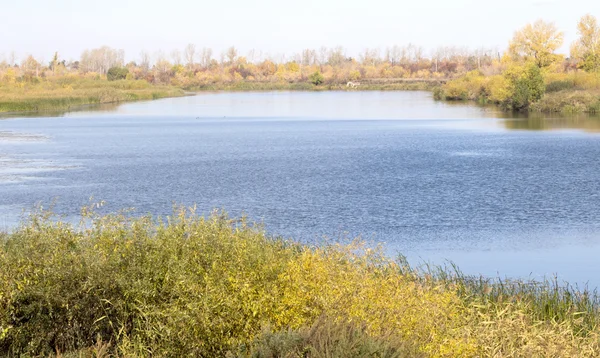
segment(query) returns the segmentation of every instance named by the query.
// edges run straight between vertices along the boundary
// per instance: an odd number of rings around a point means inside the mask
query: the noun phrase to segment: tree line
[[[8,56],[0,56],[0,80],[11,83],[37,81],[52,77],[70,75],[95,78],[146,80],[151,83],[191,87],[224,82],[305,82],[320,77],[324,83],[340,83],[365,79],[447,79],[456,78],[475,70],[490,75],[502,73],[506,68],[507,59],[514,61],[529,61],[545,71],[564,72],[581,70],[592,72],[600,70],[600,32],[596,18],[591,15],[584,15],[578,25],[579,38],[572,44],[569,57],[555,53],[563,45],[564,35],[553,23],[540,20],[526,26],[515,33],[507,49],[502,51],[492,48],[472,49],[448,46],[429,51],[418,45],[393,46],[383,49],[367,48],[352,58],[343,47],[312,49],[306,49],[290,56],[269,56],[254,49],[243,55],[233,46],[215,56],[212,49],[189,44],[183,50],[173,50],[168,54],[162,51],[151,54],[143,50],[134,61],[125,62],[125,51],[108,47],[85,50],[78,60],[66,61],[56,52],[48,62],[28,56],[19,62],[13,52]]]

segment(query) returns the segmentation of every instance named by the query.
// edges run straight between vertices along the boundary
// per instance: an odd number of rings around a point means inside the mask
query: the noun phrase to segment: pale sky
[[[222,50],[233,45],[244,55],[251,49],[260,50],[273,56],[290,55],[306,48],[344,46],[349,56],[356,56],[364,48],[381,48],[383,54],[386,47],[414,43],[426,48],[426,53],[438,46],[496,47],[501,50],[505,48],[514,31],[539,18],[554,22],[565,34],[565,44],[561,50],[566,53],[570,44],[576,37],[576,24],[580,17],[589,12],[600,19],[600,0],[409,0],[314,0],[296,1],[274,0],[167,0],[2,0],[0,7],[0,61],[14,51],[20,60],[29,53],[48,62],[56,50],[63,59],[78,59],[83,50],[107,45],[114,48],[125,50],[127,60],[137,60],[141,51],[145,50],[152,54],[161,49],[168,55],[173,49],[182,50],[189,43],[195,43],[197,48],[210,47],[217,58]]]

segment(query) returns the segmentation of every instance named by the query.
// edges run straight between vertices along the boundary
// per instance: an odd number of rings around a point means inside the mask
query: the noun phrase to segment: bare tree
[[[176,50],[171,51],[171,58],[173,62],[173,64],[178,66],[182,64],[182,60],[181,53],[179,50],[175,49]]]
[[[11,51],[9,55],[8,61],[10,65],[11,66],[15,66],[17,62],[17,57],[15,51]]]
[[[229,64],[233,64],[238,56],[236,48],[234,46],[230,46],[232,47],[228,48],[225,55]]]
[[[381,59],[380,58],[380,53],[379,49],[370,49],[366,48],[359,56],[360,61],[365,65],[375,66],[376,64],[380,63]]]
[[[327,61],[328,55],[329,49],[328,51],[327,47],[322,46],[319,50],[318,59],[319,65],[324,65]]]
[[[250,63],[255,63],[256,59],[256,53],[255,49],[252,49],[248,52],[247,57],[247,61]]]
[[[387,47],[386,54],[386,61],[388,61],[393,66],[400,64],[402,55],[402,51],[400,47],[397,45],[392,46],[394,47],[388,48]]]
[[[196,49],[195,45],[190,43],[186,47],[184,51],[184,55],[186,63],[186,65],[189,69],[193,69],[194,65],[194,61],[196,54]]]
[[[330,49],[327,60],[328,63],[333,66],[337,66],[343,63],[344,62],[346,57],[344,48],[340,46],[337,47],[332,49]]]
[[[317,58],[316,51],[310,49],[306,49],[302,51],[302,57],[301,61],[302,65],[306,65],[307,66],[313,64],[317,61],[316,56]]]
[[[103,74],[107,73],[109,68],[116,66],[123,66],[124,60],[124,51],[115,49],[105,46],[97,49],[86,50],[82,53],[79,67],[82,72],[95,72]]]
[[[140,66],[144,71],[148,71],[150,68],[150,57],[149,53],[145,51],[141,51],[140,54]]]
[[[210,64],[212,57],[212,49],[204,47],[200,52],[199,55],[199,60],[200,64],[203,68],[207,68]]]

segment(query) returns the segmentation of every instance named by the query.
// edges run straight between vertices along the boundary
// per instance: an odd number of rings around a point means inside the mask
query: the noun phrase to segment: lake
[[[11,117],[0,120],[0,227],[9,230],[18,223],[21,212],[32,208],[36,203],[54,204],[54,211],[73,219],[90,198],[106,201],[105,212],[134,207],[136,213],[171,214],[173,204],[197,205],[200,213],[208,213],[214,208],[223,208],[235,217],[245,212],[252,220],[262,222],[269,233],[311,242],[325,237],[336,239],[359,237],[374,243],[383,243],[388,255],[405,254],[412,263],[453,261],[467,274],[538,279],[556,274],[560,280],[600,287],[600,131],[600,119],[585,116],[560,118],[537,116],[513,118],[492,108],[436,102],[427,92],[267,92],[263,93],[211,93],[30,118]]]

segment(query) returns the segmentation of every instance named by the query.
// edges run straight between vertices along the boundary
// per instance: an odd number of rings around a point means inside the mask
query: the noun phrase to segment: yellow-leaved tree
[[[587,71],[595,71],[600,70],[600,27],[597,20],[594,16],[587,14],[581,18],[577,27],[578,29],[579,39],[571,45],[571,57],[578,60],[579,67]]]
[[[560,55],[554,53],[563,43],[564,33],[558,30],[554,23],[541,20],[537,20],[533,24],[529,24],[514,34],[509,46],[509,51],[512,56],[516,58],[521,58],[529,61],[533,61],[539,68],[547,67],[554,63],[560,59]]]

